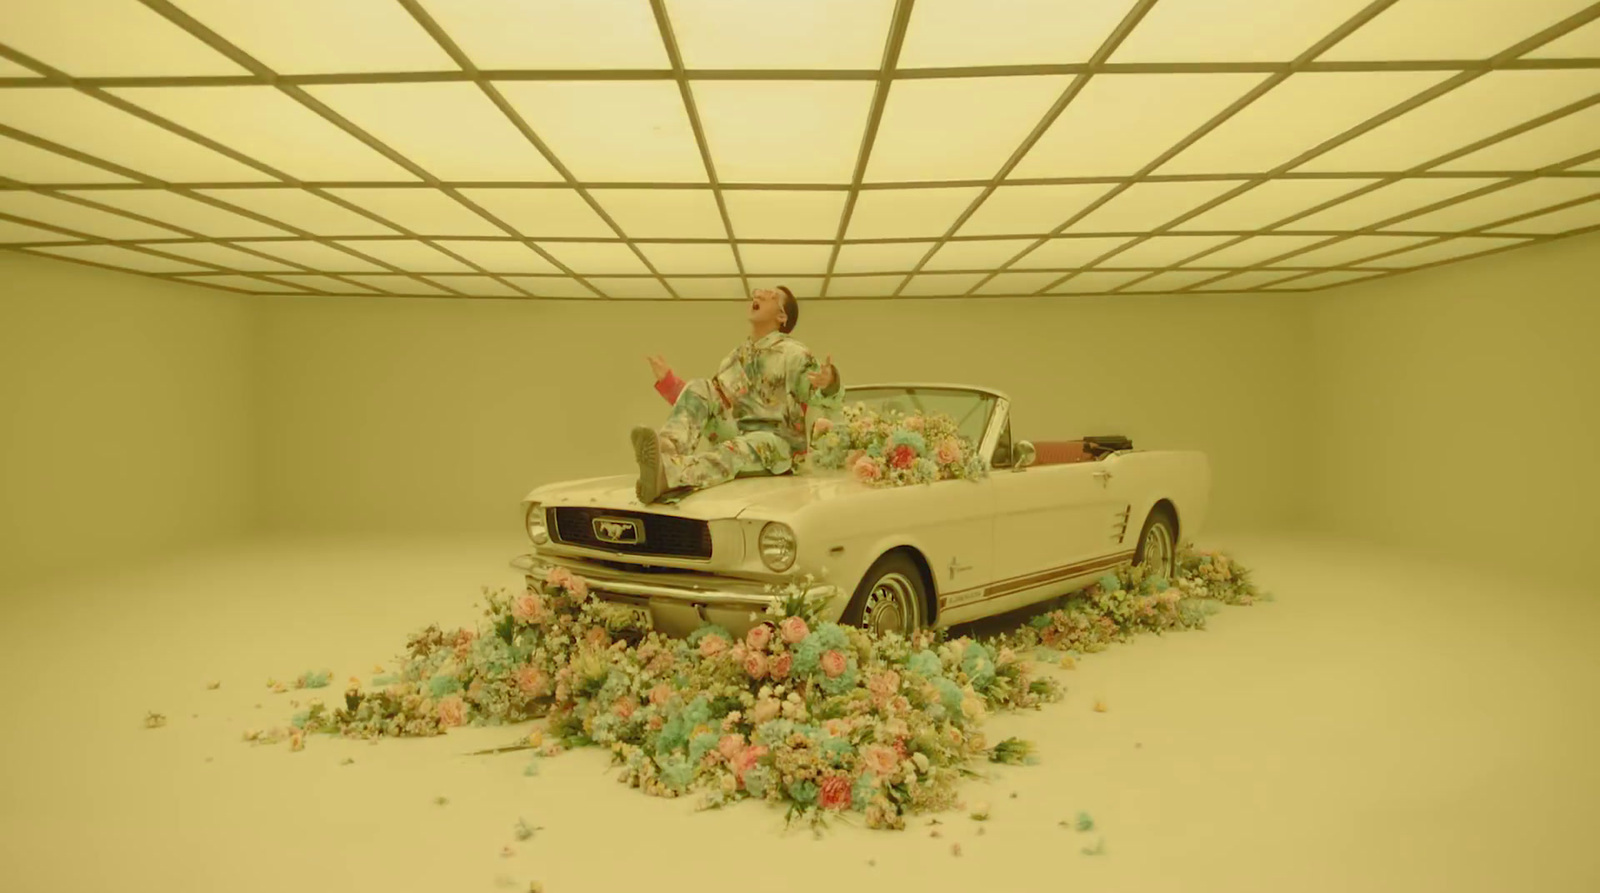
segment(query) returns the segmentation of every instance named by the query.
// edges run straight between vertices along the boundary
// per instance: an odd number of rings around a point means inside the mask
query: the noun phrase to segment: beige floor
[[[993,804],[983,837],[965,816],[945,815],[938,840],[920,818],[906,834],[842,828],[822,839],[781,831],[780,815],[759,805],[696,814],[687,802],[649,799],[613,782],[601,753],[564,754],[528,778],[521,754],[469,758],[462,753],[511,739],[509,729],[466,730],[438,739],[363,744],[317,737],[301,753],[240,743],[241,731],[286,720],[294,693],[271,695],[264,680],[329,666],[339,681],[395,654],[407,633],[429,621],[471,623],[480,585],[515,585],[515,540],[261,543],[3,596],[0,621],[10,640],[0,659],[11,710],[3,726],[0,856],[7,891],[522,891],[536,878],[552,893],[642,890],[1211,891],[1600,891],[1600,722],[1599,597],[1511,581],[1492,582],[1333,544],[1289,539],[1222,539],[1279,597],[1269,605],[1224,610],[1206,632],[1151,638],[1092,657],[1065,676],[1069,698],[1038,713],[997,717],[993,735],[1021,734],[1038,742],[1043,762],[970,783],[970,800]],[[1058,826],[1083,809],[1100,825],[1087,835]],[[519,816],[544,829],[521,844],[510,833]],[[167,728],[141,728],[147,709],[169,715]],[[1104,856],[1079,852],[1103,837]],[[1097,695],[1110,702],[1104,715],[1089,709]]]

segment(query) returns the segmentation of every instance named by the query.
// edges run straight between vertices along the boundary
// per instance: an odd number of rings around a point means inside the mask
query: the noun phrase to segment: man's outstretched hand
[[[817,372],[807,373],[813,389],[825,390],[832,385],[836,376],[830,355]]]
[[[671,373],[671,369],[663,357],[657,356],[647,356],[649,362],[656,381],[661,381],[667,378]]]

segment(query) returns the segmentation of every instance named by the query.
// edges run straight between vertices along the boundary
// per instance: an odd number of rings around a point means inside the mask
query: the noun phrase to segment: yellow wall
[[[502,530],[519,526],[518,501],[527,490],[545,481],[630,471],[629,427],[662,419],[668,407],[653,391],[645,353],[662,352],[682,375],[704,374],[745,334],[743,303],[521,302],[317,297],[271,299],[264,305],[261,346],[265,382],[260,420],[264,519],[277,530]],[[1304,355],[1309,336],[1302,299],[1287,294],[981,301],[805,302],[797,337],[834,359],[848,382],[917,380],[983,384],[1009,392],[1017,402],[1018,436],[1039,439],[1126,432],[1142,447],[1201,448],[1212,454],[1215,479],[1214,527],[1261,528],[1299,520],[1306,421]]]
[[[1592,578],[1594,557],[1600,546],[1600,279],[1600,235],[1588,235],[1327,292],[1312,306],[1314,471],[1309,488],[1313,518],[1321,527],[1406,548],[1568,579]]]
[[[254,512],[252,299],[64,262],[0,252],[0,585],[49,574],[91,570],[238,533],[250,525]]]

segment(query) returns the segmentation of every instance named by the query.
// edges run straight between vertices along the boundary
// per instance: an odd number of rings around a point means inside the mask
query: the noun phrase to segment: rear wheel
[[[1163,507],[1153,510],[1148,516],[1140,535],[1134,561],[1135,565],[1145,565],[1147,573],[1170,581],[1175,571],[1176,543],[1176,523],[1167,509]]]
[[[926,597],[922,573],[911,558],[902,553],[890,553],[875,563],[865,576],[841,619],[842,623],[880,633],[895,632],[907,635],[924,626]]]

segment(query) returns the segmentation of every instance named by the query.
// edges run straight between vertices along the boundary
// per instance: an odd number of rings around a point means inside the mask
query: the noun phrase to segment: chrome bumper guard
[[[667,601],[684,605],[764,611],[782,598],[754,582],[744,584],[745,588],[735,581],[716,581],[719,585],[700,587],[675,581],[671,584],[641,581],[639,577],[609,568],[598,568],[587,563],[553,560],[525,554],[513,558],[510,565],[532,575],[543,575],[554,567],[563,567],[587,581],[592,592]],[[827,584],[817,584],[806,591],[808,596],[837,595],[837,587]]]

